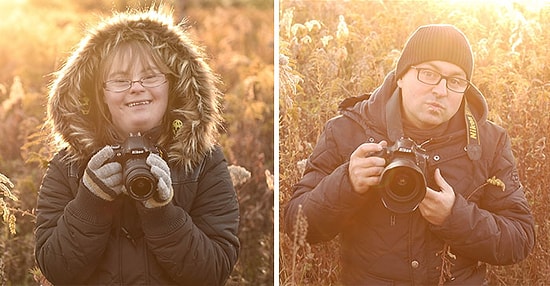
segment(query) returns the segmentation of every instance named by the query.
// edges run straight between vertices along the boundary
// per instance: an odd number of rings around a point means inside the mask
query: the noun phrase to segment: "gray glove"
[[[122,167],[120,163],[116,162],[111,162],[107,163],[113,156],[114,152],[111,146],[106,146],[95,154],[89,161],[83,176],[82,181],[85,187],[98,197],[108,201],[112,201],[123,191],[122,176]]]
[[[163,206],[168,204],[172,200],[174,192],[173,190],[169,166],[158,154],[150,153],[146,160],[146,164],[151,167],[151,173],[158,179],[157,191],[152,197],[142,202],[146,208],[155,208]]]

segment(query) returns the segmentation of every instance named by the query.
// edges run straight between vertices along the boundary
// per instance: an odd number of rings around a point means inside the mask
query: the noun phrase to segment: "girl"
[[[36,245],[36,259],[44,275],[53,284],[154,284],[219,285],[225,283],[237,260],[239,249],[237,233],[239,217],[238,203],[222,150],[216,144],[217,129],[221,121],[218,98],[217,79],[204,61],[202,52],[188,37],[181,26],[172,25],[171,17],[152,11],[117,14],[102,23],[88,34],[57,75],[50,91],[48,105],[48,120],[53,135],[66,145],[51,160],[41,186],[37,204]],[[154,183],[151,196],[140,198],[128,195],[131,187],[126,182],[130,164],[142,166]],[[144,146],[136,146],[143,156],[139,156],[127,145],[129,136],[141,138]]]

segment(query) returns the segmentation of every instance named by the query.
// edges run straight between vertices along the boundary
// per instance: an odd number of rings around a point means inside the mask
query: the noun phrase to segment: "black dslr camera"
[[[386,208],[396,213],[406,213],[414,211],[425,196],[426,192],[426,180],[424,175],[426,170],[426,163],[428,156],[423,149],[412,140],[408,138],[401,138],[392,146],[385,148],[381,151],[374,154],[374,156],[381,157],[386,160],[386,166],[381,175],[379,186],[379,191],[383,202]]]
[[[160,153],[158,148],[154,145],[145,137],[138,133],[138,134],[131,134],[121,145],[113,146],[114,153],[114,160],[122,164],[122,170],[123,182],[129,196],[137,200],[146,200],[152,197],[157,187],[157,179],[150,173],[150,168],[146,163],[146,159],[150,153]]]

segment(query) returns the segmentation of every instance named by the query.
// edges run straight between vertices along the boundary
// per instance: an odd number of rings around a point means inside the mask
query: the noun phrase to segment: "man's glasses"
[[[143,87],[148,88],[152,88],[157,87],[163,84],[167,81],[165,74],[152,74],[154,75],[149,75],[142,78],[134,81],[130,80],[125,80],[121,79],[111,80],[104,82],[103,86],[106,91],[117,92],[123,92],[131,88],[133,84],[139,82]]]
[[[417,70],[417,79],[421,82],[430,85],[438,85],[442,79],[446,79],[446,88],[454,92],[460,93],[464,93],[470,84],[468,80],[460,78],[454,77],[450,77],[444,76],[438,72],[430,69],[424,68],[420,68],[413,66],[410,67]]]

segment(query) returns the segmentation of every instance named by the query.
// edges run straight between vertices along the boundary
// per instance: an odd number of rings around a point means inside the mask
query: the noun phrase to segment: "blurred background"
[[[371,92],[381,84],[386,74],[393,69],[408,35],[420,25],[432,23],[451,23],[463,31],[471,43],[475,59],[473,81],[486,97],[489,107],[489,119],[506,128],[511,138],[512,147],[521,179],[535,219],[537,238],[535,248],[527,259],[518,264],[509,266],[490,266],[488,285],[548,285],[550,281],[550,193],[548,189],[550,178],[549,151],[546,147],[550,125],[550,20],[550,0],[495,0],[473,1],[448,0],[382,1],[320,1],[282,0],[279,8],[280,90],[278,97],[280,106],[279,133],[280,183],[279,187],[280,221],[285,206],[292,194],[292,187],[301,177],[301,164],[311,152],[326,121],[337,114],[337,106],[343,99]],[[328,243],[309,245],[304,238],[308,223],[299,219],[295,222],[296,236],[290,237],[280,232],[279,237],[280,268],[279,277],[280,285],[338,285],[339,263],[338,238]]]
[[[58,70],[84,34],[87,27],[93,26],[114,11],[123,11],[129,8],[146,8],[156,1],[90,0],[70,1],[56,0],[0,0],[0,137],[0,208],[3,218],[0,228],[0,285],[31,285],[46,284],[35,265],[33,247],[34,208],[39,185],[52,151],[43,144],[40,130],[45,118],[45,107],[48,89],[53,73]],[[185,17],[192,26],[190,33],[196,42],[205,47],[211,68],[222,77],[223,84],[220,88],[224,94],[225,132],[220,140],[229,163],[250,171],[250,178],[239,183],[237,190],[240,204],[241,216],[239,235],[242,247],[239,260],[227,285],[273,285],[273,174],[274,164],[273,128],[274,76],[274,20],[273,1],[253,0],[176,0],[163,2],[174,10],[175,23]]]

